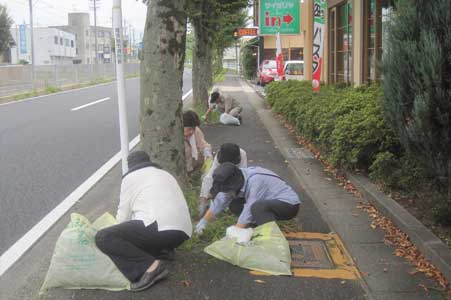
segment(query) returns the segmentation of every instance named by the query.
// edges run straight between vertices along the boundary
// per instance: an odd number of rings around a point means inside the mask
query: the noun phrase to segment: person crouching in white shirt
[[[109,227],[99,231],[95,237],[97,247],[112,260],[118,268],[131,283],[131,291],[141,291],[147,289],[160,280],[164,279],[168,273],[163,263],[158,257],[165,253],[171,252],[192,236],[192,225],[185,197],[175,178],[170,174],[151,162],[149,156],[143,151],[135,151],[128,156],[129,173],[125,174],[122,180],[119,205],[116,219],[120,224]]]

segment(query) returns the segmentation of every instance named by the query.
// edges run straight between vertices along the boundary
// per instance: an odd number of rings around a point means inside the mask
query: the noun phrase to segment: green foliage
[[[388,40],[381,66],[384,77],[384,109],[388,123],[394,131],[405,149],[417,158],[422,165],[447,186],[448,192],[448,205],[451,206],[451,13],[451,1],[447,0],[428,1],[424,0],[398,0],[397,5],[397,14],[390,24],[388,30]]]
[[[12,46],[14,45],[14,41],[12,35],[11,37],[10,29],[13,23],[13,21],[9,15],[6,6],[0,4],[0,53],[1,53],[7,50]]]
[[[432,207],[432,209],[433,217],[436,222],[436,223],[441,224],[445,226],[451,226],[451,207],[444,201]]]
[[[320,93],[312,93],[310,82],[292,81],[280,81],[269,84],[266,88],[267,99],[274,111],[282,114],[296,129],[299,134],[314,144],[321,151],[321,155],[336,167],[352,170],[357,169],[368,173],[372,179],[382,184],[385,189],[401,191],[407,195],[414,197],[419,193],[428,199],[424,201],[424,208],[434,221],[445,225],[451,219],[450,206],[443,198],[447,198],[446,183],[437,184],[438,180],[429,168],[425,168],[420,157],[404,149],[384,118],[383,102],[381,89],[377,86],[353,88],[342,86],[337,87],[329,85],[322,86]]]
[[[219,83],[224,81],[225,79],[226,70],[224,69],[220,69],[219,72],[215,73],[214,76],[213,82],[215,83]]]
[[[191,31],[188,31],[186,37],[185,56],[185,67],[188,63],[188,65],[191,65],[193,61],[193,57],[194,41],[194,33],[191,29]]]
[[[192,238],[184,243],[180,248],[181,250],[190,251],[196,248],[204,247],[211,243],[224,237],[227,227],[232,225],[236,223],[237,218],[228,212],[224,212],[214,222],[210,222],[205,230],[201,236],[193,233]],[[188,205],[193,224],[196,224],[199,219],[197,208],[198,206],[200,186],[200,177],[194,179],[190,188],[186,189],[184,192]]]
[[[397,145],[391,131],[387,127],[384,121],[380,103],[381,91],[379,87],[371,87],[363,89],[343,88],[338,89],[332,86],[323,86],[320,93],[312,93],[310,82],[290,81],[274,82],[267,86],[267,98],[274,110],[284,115],[290,123],[294,125],[300,134],[317,145],[323,155],[335,166],[351,169],[359,169],[368,170],[377,159],[381,160],[378,154],[384,152],[388,152]]]
[[[46,85],[45,88],[44,92],[46,93],[44,94],[50,94],[55,93],[61,90],[62,89],[60,89],[57,87],[50,85]]]
[[[13,96],[13,100],[20,100],[29,98],[38,96],[39,94],[39,93],[35,88],[35,90],[28,92],[20,94],[18,94]]]
[[[250,79],[254,78],[256,76],[257,66],[257,58],[258,57],[254,56],[254,52],[252,47],[243,47],[241,50],[241,62],[243,67],[244,73],[245,78]]]

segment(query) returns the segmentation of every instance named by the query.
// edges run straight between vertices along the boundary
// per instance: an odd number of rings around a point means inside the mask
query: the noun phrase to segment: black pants
[[[132,282],[137,282],[144,273],[155,260],[154,256],[158,256],[162,250],[173,250],[190,237],[182,231],[174,230],[158,231],[158,224],[155,222],[146,227],[142,221],[132,220],[100,230],[95,237],[97,247],[110,258],[122,273]]]
[[[261,201],[257,201],[252,205],[251,209],[251,213],[257,225],[261,225],[271,221],[280,220],[288,220],[293,218],[297,215],[299,208],[299,204],[294,205],[278,200],[265,200]],[[232,213],[238,216],[240,215],[243,209],[245,202],[245,198],[236,198],[230,203],[229,208]]]

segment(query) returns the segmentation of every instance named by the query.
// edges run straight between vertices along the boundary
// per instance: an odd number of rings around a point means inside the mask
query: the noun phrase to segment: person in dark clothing
[[[192,226],[187,204],[182,191],[174,177],[151,162],[148,155],[143,150],[129,154],[128,160],[129,172],[123,177],[121,186],[120,201],[116,219],[120,224],[99,230],[95,238],[97,247],[112,260],[118,268],[131,283],[131,291],[141,291],[150,287],[158,281],[163,279],[167,276],[168,272],[159,257],[172,251],[190,237],[192,233]]]

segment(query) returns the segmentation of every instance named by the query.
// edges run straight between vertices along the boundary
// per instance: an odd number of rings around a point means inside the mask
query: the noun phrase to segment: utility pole
[[[95,61],[94,59],[95,64],[97,64],[98,56],[98,49],[97,32],[97,28],[96,15],[97,5],[96,1],[98,0],[93,0],[94,8],[94,24],[95,42]]]
[[[126,39],[127,33],[127,23],[125,19],[124,18],[122,30],[123,34],[123,39]],[[125,57],[128,62],[128,58],[127,54],[128,53],[124,54],[124,59]],[[127,40],[127,48],[129,45],[129,40]]]
[[[130,61],[133,57],[133,48],[132,31],[132,26],[133,25],[129,24],[129,48],[130,54],[129,52]]]
[[[119,120],[120,134],[121,148],[122,170],[123,175],[128,172],[128,168],[127,159],[129,151],[128,133],[127,114],[126,110],[125,93],[124,63],[123,33],[122,22],[122,17],[121,0],[113,0],[113,7],[112,11],[113,15],[113,31],[115,42],[115,52],[116,74],[117,91],[118,99]]]
[[[31,53],[32,57],[31,66],[31,72],[32,72],[31,76],[32,82],[32,87],[34,91],[35,87],[35,59],[34,48],[33,21],[33,17],[32,0],[29,0],[30,20],[31,41]]]
[[[16,58],[17,62],[15,63],[18,63],[20,61],[19,54],[20,41],[19,28],[17,24],[16,25],[16,52],[17,60]]]

